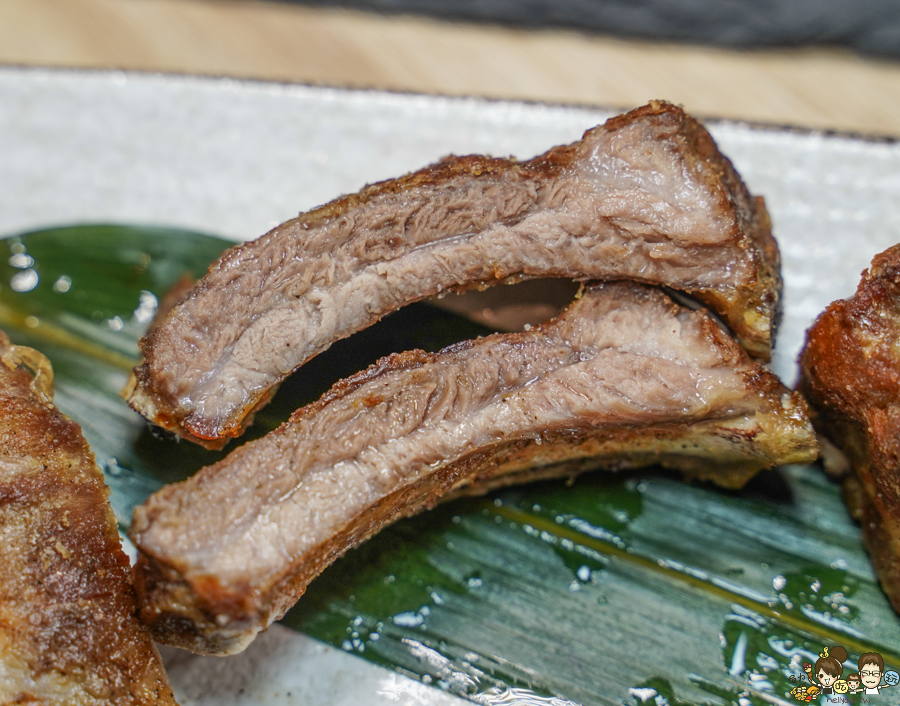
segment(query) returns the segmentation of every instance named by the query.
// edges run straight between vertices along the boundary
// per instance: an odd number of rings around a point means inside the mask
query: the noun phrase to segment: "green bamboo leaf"
[[[481,702],[496,703],[671,704],[733,704],[743,706],[788,702],[803,662],[813,662],[824,645],[842,644],[854,660],[863,652],[878,651],[895,670],[900,664],[900,623],[876,584],[856,527],[846,513],[837,488],[813,467],[790,467],[760,476],[741,493],[728,493],[660,472],[582,477],[573,484],[544,483],[453,503],[393,526],[328,569],[284,620],[285,624],[360,656]],[[36,232],[0,241],[0,324],[15,341],[43,350],[55,365],[58,406],[83,426],[112,487],[114,507],[124,524],[135,506],[162,483],[184,477],[219,455],[149,431],[118,395],[138,357],[137,341],[156,302],[183,276],[197,277],[227,243],[209,236],[167,229],[111,226],[84,226]],[[430,350],[487,332],[482,327],[426,305],[413,305],[337,345],[290,377],[250,431],[251,437],[267,432],[299,406],[317,398],[330,384],[392,351],[418,347]]]
[[[107,225],[85,225],[32,232],[0,241],[0,325],[14,342],[34,347],[49,357],[54,369],[56,406],[80,424],[110,485],[112,505],[121,523],[130,520],[132,507],[168,480],[187,475],[207,462],[194,449],[182,444],[185,462],[170,470],[160,468],[152,447],[156,445],[143,420],[129,409],[120,395],[140,357],[137,341],[155,314],[158,301],[183,277],[197,278],[228,243],[206,235],[160,228]]]

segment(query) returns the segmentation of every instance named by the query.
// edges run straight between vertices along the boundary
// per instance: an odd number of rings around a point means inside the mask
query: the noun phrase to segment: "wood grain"
[[[103,68],[224,75],[297,82],[458,95],[472,95],[629,108],[656,97],[676,102],[695,114],[900,137],[900,63],[864,58],[834,48],[749,52],[621,40],[569,31],[524,30],[244,0],[1,0],[0,5],[0,63]]]

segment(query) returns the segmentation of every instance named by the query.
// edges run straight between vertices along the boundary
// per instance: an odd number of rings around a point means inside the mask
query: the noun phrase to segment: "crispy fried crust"
[[[816,428],[848,456],[852,470],[842,473],[846,500],[855,517],[862,522],[863,537],[884,589],[896,610],[900,613],[900,248],[899,244],[876,256],[869,270],[864,272],[856,294],[851,298],[834,302],[822,313],[807,334],[807,341],[801,356],[801,391],[814,408]]]
[[[109,704],[123,705],[174,704],[174,698],[148,630],[137,621],[128,559],[123,551],[102,475],[77,424],[59,413],[52,404],[52,371],[46,358],[32,349],[12,345],[0,331],[0,571],[0,703],[33,703],[71,706]]]

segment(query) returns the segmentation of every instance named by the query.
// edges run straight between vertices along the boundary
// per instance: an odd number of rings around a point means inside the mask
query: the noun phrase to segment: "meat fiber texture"
[[[674,105],[656,102],[589,130],[581,141],[523,162],[476,156],[451,158],[410,175],[368,187],[289,221],[257,240],[236,247],[211,266],[206,276],[141,345],[145,361],[136,371],[130,403],[151,421],[212,449],[241,432],[281,380],[313,356],[407,303],[442,293],[536,277],[560,276],[582,280],[630,279],[669,286],[691,294],[718,313],[753,357],[768,360],[779,313],[781,284],[779,254],[762,200],[753,198],[704,128]]]
[[[862,278],[854,297],[830,304],[808,332],[806,344],[802,352],[800,389],[813,407],[816,426],[849,460],[849,467],[840,463],[841,456],[826,456],[826,467],[843,477],[845,497],[852,512],[861,523],[864,540],[884,589],[896,610],[900,613],[900,244],[876,256]]]
[[[683,308],[658,289],[625,282],[590,287],[558,318],[529,331],[494,335],[454,345],[434,354],[416,351],[388,356],[363,372],[338,383],[317,402],[295,412],[288,422],[259,440],[249,442],[186,481],[162,489],[135,512],[131,535],[140,552],[136,572],[141,617],[159,639],[201,653],[238,652],[297,600],[309,582],[339,555],[395,520],[430,507],[440,499],[528,480],[571,475],[596,468],[615,469],[661,464],[727,487],[738,487],[755,471],[778,464],[810,462],[816,458],[816,441],[800,398],[749,357],[706,312]]]
[[[48,360],[32,349],[12,345],[0,331],[0,703],[45,704],[49,706],[126,706],[176,704],[148,629],[138,622],[128,558],[124,555],[102,475],[77,424],[60,414],[52,404],[52,372]]]

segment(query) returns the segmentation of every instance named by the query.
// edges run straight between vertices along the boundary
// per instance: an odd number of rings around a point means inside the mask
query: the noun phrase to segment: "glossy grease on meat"
[[[596,468],[619,469],[660,463],[730,487],[738,487],[755,471],[782,463],[811,461],[816,457],[815,440],[802,405],[772,374],[754,362],[705,312],[684,309],[658,290],[630,282],[589,287],[559,318],[526,332],[494,335],[455,345],[435,354],[414,351],[386,357],[368,369],[337,384],[317,402],[298,410],[289,421],[263,438],[248,443],[186,481],[163,489],[136,510],[131,535],[140,552],[136,575],[141,614],[159,639],[199,652],[237,652],[296,601],[310,581],[334,559],[397,518],[419,512],[443,498],[537,478],[574,474]]]
[[[444,292],[530,278],[556,276],[578,279],[634,279],[687,291],[715,310],[754,356],[768,359],[779,309],[780,283],[779,255],[762,201],[751,197],[728,160],[721,155],[706,130],[677,107],[657,101],[587,132],[582,140],[524,162],[473,156],[452,158],[402,178],[373,185],[285,223],[259,239],[234,248],[213,264],[204,279],[141,344],[146,361],[137,369],[130,403],[150,420],[208,447],[219,447],[239,433],[284,376],[335,342],[369,325],[402,305]]]
[[[74,706],[174,704],[174,699],[148,629],[137,622],[135,598],[130,579],[130,564],[122,548],[103,477],[76,423],[60,414],[52,404],[52,372],[47,359],[32,349],[15,346],[0,331],[0,702]]]
[[[807,333],[807,341],[801,356],[801,390],[814,409],[817,429],[846,455],[853,469],[842,469],[845,497],[852,512],[861,523],[864,540],[884,589],[896,610],[900,613],[900,244],[876,256],[853,297],[831,303]]]

